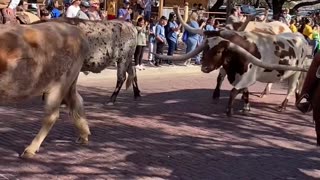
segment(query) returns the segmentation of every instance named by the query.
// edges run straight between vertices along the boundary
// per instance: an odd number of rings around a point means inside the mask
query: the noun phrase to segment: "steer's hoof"
[[[76,139],[78,140],[74,141],[78,144],[80,144],[85,145],[89,143],[88,138],[84,138],[80,137]]]
[[[27,150],[25,150],[20,156],[21,158],[26,159],[30,159],[34,157],[35,155],[35,153],[31,152],[30,152]]]
[[[233,109],[227,109],[226,114],[228,117],[233,117],[231,116],[235,113],[233,113]]]
[[[212,96],[213,101],[214,100],[218,100],[220,97],[220,93],[218,93],[214,92]]]
[[[266,94],[262,94],[258,97],[261,98],[267,97],[266,96]]]
[[[280,106],[277,108],[277,112],[282,112],[287,108]]]
[[[114,106],[116,104],[114,102],[110,101],[108,102],[106,102],[105,105],[108,106]]]
[[[139,96],[135,96],[134,99],[135,100],[140,100],[141,99],[141,95],[137,95]]]

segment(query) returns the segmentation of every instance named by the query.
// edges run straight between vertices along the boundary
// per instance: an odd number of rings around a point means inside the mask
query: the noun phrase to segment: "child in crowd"
[[[148,38],[149,40],[148,44],[149,46],[149,59],[148,57],[149,63],[150,65],[154,66],[154,61],[153,57],[154,57],[152,53],[154,53],[156,42],[155,36],[155,32],[156,26],[155,19],[151,18],[150,21],[149,26],[148,30],[149,28],[149,34]]]
[[[289,25],[290,30],[294,33],[298,32],[297,28],[295,24],[296,24],[296,20],[294,19],[293,18],[290,22],[290,27]]]
[[[159,21],[159,22],[156,26],[155,36],[156,40],[156,53],[159,54],[163,54],[165,43],[166,45],[165,29],[164,27],[167,23],[167,18],[164,16],[162,16]],[[156,58],[155,62],[155,66],[160,66],[162,62],[162,60],[158,58]]]
[[[146,43],[147,31],[145,22],[143,17],[139,17],[137,21],[137,25],[136,27],[138,32],[137,39],[137,45],[134,56],[135,64],[136,69],[143,70],[144,70],[144,68],[142,64],[142,59],[144,51],[145,46],[147,45]]]

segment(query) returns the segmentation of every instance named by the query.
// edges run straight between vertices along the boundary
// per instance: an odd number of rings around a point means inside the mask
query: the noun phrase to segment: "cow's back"
[[[278,35],[272,35],[261,33],[242,31],[243,32],[228,31],[223,32],[223,37],[245,49],[250,53],[262,61],[266,63],[273,64],[278,64],[294,66],[301,66],[304,62],[306,56],[307,50],[308,45],[304,38],[301,34],[293,33],[282,33]],[[229,80],[231,84],[235,85],[235,88],[240,89],[252,84],[255,83],[256,80],[262,82],[271,83],[279,81],[287,78],[293,74],[293,71],[278,71],[265,69],[257,66],[253,66],[249,61],[245,59],[241,59],[242,55],[235,52],[229,53],[231,61],[239,62],[239,58],[243,61],[235,67],[238,71],[237,75],[233,75],[232,81]],[[230,72],[237,72],[234,70],[230,70]],[[228,67],[224,68],[228,71]],[[229,79],[229,73],[228,76]]]
[[[98,73],[105,69],[107,66],[112,65],[116,62],[125,63],[132,60],[137,43],[137,30],[135,26],[131,23],[123,21],[116,20],[106,21],[94,21],[84,20],[72,18],[62,18],[57,21],[62,21],[78,26],[86,35],[88,39],[90,48],[89,53],[85,61],[83,66],[82,71],[90,71],[96,73]]]
[[[292,32],[289,27],[285,24],[281,22],[277,21],[269,22],[268,23],[264,22],[260,22],[250,21],[247,26],[246,25],[245,31],[252,32],[262,33],[266,34],[275,35],[287,32]]]
[[[62,23],[54,23],[47,23],[32,25],[2,26],[0,32],[0,98],[2,102],[5,101],[18,100],[40,94],[44,91],[52,84],[57,81],[71,69],[76,65],[81,67],[84,59],[79,60],[79,56],[84,56],[88,49],[88,44],[84,35],[77,27]]]

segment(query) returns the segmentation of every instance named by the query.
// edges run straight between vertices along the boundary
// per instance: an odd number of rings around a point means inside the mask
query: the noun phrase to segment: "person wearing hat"
[[[79,0],[72,0],[71,4],[68,8],[66,12],[66,17],[70,18],[74,18],[78,16],[79,16],[80,8],[81,1]]]
[[[15,22],[16,17],[15,13],[16,7],[19,5],[20,1],[21,0],[0,0],[0,24],[6,24]]]
[[[87,1],[83,0],[80,5],[80,10],[77,16],[80,20],[81,19],[89,20],[88,14],[88,10],[90,7],[90,3]]]
[[[120,8],[118,11],[118,19],[126,21],[131,22],[131,17],[132,9],[130,9],[130,2],[129,0],[125,0],[124,3],[123,8]]]

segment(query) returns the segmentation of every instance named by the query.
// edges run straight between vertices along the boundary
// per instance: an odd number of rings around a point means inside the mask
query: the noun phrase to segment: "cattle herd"
[[[45,116],[40,130],[29,146],[24,151],[20,156],[27,158],[34,156],[43,141],[59,116],[59,109],[62,102],[68,106],[72,118],[78,131],[79,137],[77,142],[87,144],[90,133],[84,110],[82,99],[76,88],[79,72],[89,72],[98,73],[115,62],[117,66],[117,84],[109,102],[114,103],[122,85],[126,80],[126,88],[132,85],[135,99],[141,95],[138,87],[136,71],[132,63],[132,57],[136,46],[137,32],[135,27],[130,23],[116,20],[108,21],[90,21],[78,19],[62,18],[56,20],[41,21],[28,25],[1,25],[0,34],[0,102],[16,102],[36,96],[44,95],[45,105]],[[178,60],[187,59],[201,52],[203,53],[201,70],[204,74],[220,68],[216,89],[213,94],[213,98],[219,98],[221,84],[225,76],[233,86],[227,107],[227,115],[232,117],[234,99],[239,93],[243,93],[244,106],[242,110],[246,111],[250,110],[248,88],[257,81],[267,83],[267,89],[274,83],[288,78],[288,91],[283,103],[279,106],[279,111],[284,110],[287,104],[290,95],[296,92],[298,99],[304,82],[303,75],[307,70],[303,67],[307,54],[308,43],[300,33],[291,33],[286,26],[279,22],[266,23],[262,22],[247,22],[238,29],[226,28],[219,31],[205,31],[188,26],[182,19],[177,7],[174,8],[183,26],[189,31],[205,36],[203,43],[190,53],[179,56],[155,55],[163,59]],[[319,98],[310,102],[314,110],[314,117],[317,135],[317,145],[320,145],[320,127],[319,104],[317,100],[319,99],[320,85],[313,85],[313,93],[308,92]],[[313,77],[320,73],[316,69]]]

